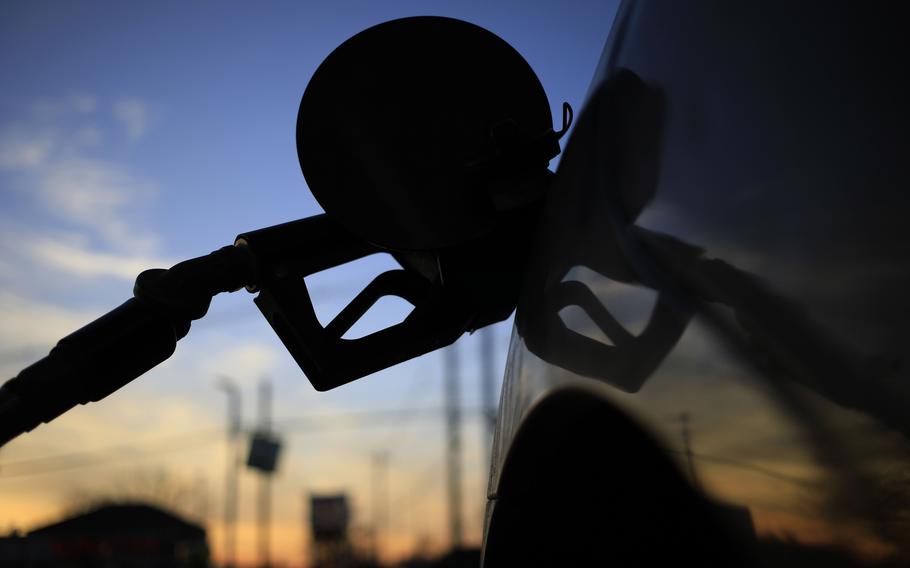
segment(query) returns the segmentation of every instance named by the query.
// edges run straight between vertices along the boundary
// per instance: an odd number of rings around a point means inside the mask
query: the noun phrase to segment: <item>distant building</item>
[[[120,568],[184,568],[208,566],[209,556],[205,529],[159,508],[144,504],[114,504],[101,506],[92,510],[34,530],[23,536],[14,534],[0,539],[0,568],[24,567],[33,568],[57,567],[62,568],[87,568],[116,566]]]

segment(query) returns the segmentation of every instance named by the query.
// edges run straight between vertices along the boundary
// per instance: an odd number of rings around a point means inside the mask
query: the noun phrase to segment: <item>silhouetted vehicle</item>
[[[910,308],[910,121],[908,117],[908,44],[904,20],[892,6],[845,3],[629,1],[622,6],[547,198],[518,308],[503,390],[489,487],[484,566],[813,566],[906,565],[910,560],[910,466],[908,447],[910,395],[906,362]]]

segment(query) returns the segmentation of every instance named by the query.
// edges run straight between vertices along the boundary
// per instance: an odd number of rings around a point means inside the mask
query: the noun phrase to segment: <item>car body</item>
[[[899,15],[891,6],[846,3],[720,2],[671,3],[644,0],[623,2],[550,191],[517,314],[504,381],[490,475],[484,547],[485,566],[564,565],[651,566],[690,562],[694,565],[824,566],[901,565],[910,559],[910,475],[906,320],[910,312],[910,248],[908,178],[907,41]]]

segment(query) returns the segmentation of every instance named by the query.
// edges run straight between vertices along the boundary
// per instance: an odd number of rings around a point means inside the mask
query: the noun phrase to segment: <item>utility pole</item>
[[[388,475],[389,453],[385,451],[377,451],[372,454],[372,500],[373,548],[372,553],[374,561],[378,564],[381,559],[383,548],[382,544],[388,516]]]
[[[240,463],[238,452],[238,444],[241,427],[241,392],[234,382],[230,378],[221,376],[217,385],[228,396],[227,416],[226,473],[224,507],[224,560],[226,566],[234,568],[236,560],[236,533],[238,482],[238,470]]]
[[[270,527],[271,493],[271,482],[272,472],[260,472],[258,502],[258,533],[260,565],[264,568],[270,567]],[[266,434],[271,434],[271,415],[272,395],[271,384],[264,378],[259,384],[258,395],[258,430]]]
[[[208,485],[206,477],[201,474],[197,474],[194,484],[195,502],[195,512],[197,517],[201,520],[204,525],[208,523],[209,517],[209,510],[208,512],[209,502]]]
[[[447,474],[449,518],[451,546],[454,551],[462,547],[462,509],[461,486],[461,424],[460,391],[459,387],[460,373],[458,355],[455,343],[444,350],[445,376],[445,396],[447,439]]]
[[[679,418],[681,423],[682,436],[684,449],[684,454],[686,458],[692,484],[695,488],[699,487],[694,465],[694,458],[691,446],[691,434],[689,425],[690,415],[686,412],[680,414]]]
[[[479,331],[480,336],[481,364],[481,394],[483,418],[484,422],[482,448],[486,449],[488,458],[485,474],[489,471],[492,443],[496,425],[495,384],[494,341],[494,326],[487,326]]]

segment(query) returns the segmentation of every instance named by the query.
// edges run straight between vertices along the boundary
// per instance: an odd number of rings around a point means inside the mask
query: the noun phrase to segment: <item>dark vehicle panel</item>
[[[610,434],[638,423],[686,482],[687,499],[703,498],[715,522],[691,513],[692,523],[710,533],[718,521],[756,563],[780,566],[900,565],[910,560],[910,458],[908,450],[910,392],[905,358],[910,310],[910,245],[908,177],[907,40],[900,13],[883,4],[755,2],[625,3],[562,161],[540,231],[536,258],[518,311],[494,457],[487,548],[491,550],[506,531],[497,520],[498,500],[514,491],[516,462],[527,472],[556,465],[561,474],[536,487],[536,500],[576,514],[595,524],[615,505],[616,478],[589,475],[578,468],[595,454],[615,465],[601,471],[642,468],[623,494],[626,503],[647,503],[662,487],[636,450]],[[571,411],[545,429],[537,411],[566,390],[609,406],[619,422],[592,422],[589,428],[559,428]],[[547,447],[552,436],[588,457],[528,460],[534,446]],[[587,560],[611,562],[610,544],[623,542],[622,534],[600,523],[599,551]],[[627,530],[655,534],[644,520],[630,515]],[[668,503],[664,515],[685,517],[687,509]],[[576,503],[591,503],[597,509],[582,514]]]

